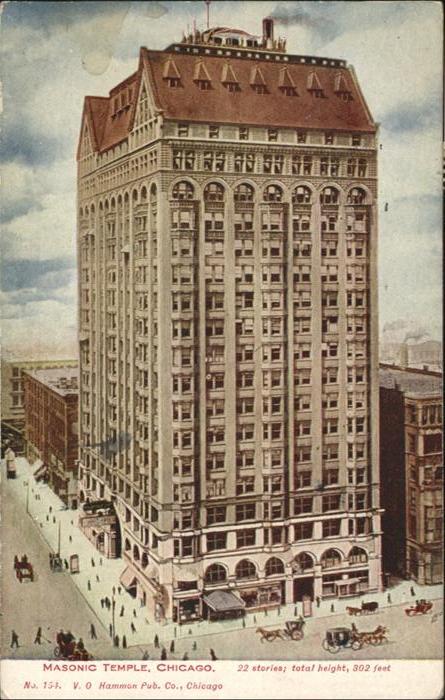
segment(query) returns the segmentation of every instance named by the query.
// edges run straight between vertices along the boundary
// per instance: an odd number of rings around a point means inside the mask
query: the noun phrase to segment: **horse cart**
[[[300,619],[285,622],[285,629],[268,630],[260,627],[255,631],[261,635],[261,641],[273,641],[277,639],[297,641],[300,641],[304,636],[303,628],[306,624],[303,618],[298,618]]]
[[[34,572],[32,564],[28,562],[26,557],[22,557],[21,561],[18,560],[18,557],[15,557],[14,562],[14,568],[16,576],[20,583],[27,581],[34,582]]]
[[[70,632],[66,633],[60,632],[57,636],[57,644],[54,650],[55,657],[70,660],[86,661],[93,659],[93,656],[88,652],[84,646],[82,639],[78,639],[77,643],[75,637]]]
[[[411,606],[405,610],[406,615],[409,616],[422,615],[426,614],[432,610],[433,604],[432,602],[424,599],[422,599],[418,601],[417,600],[415,605]]]
[[[323,649],[331,653],[336,653],[343,649],[350,648],[354,650],[358,650],[362,648],[363,644],[359,639],[357,639],[352,630],[346,627],[339,627],[335,628],[331,628],[326,631],[326,636],[322,643]]]
[[[371,602],[362,602],[361,607],[357,607],[347,606],[346,609],[349,615],[355,616],[360,615],[366,615],[376,613],[378,610],[378,602],[373,601]]]

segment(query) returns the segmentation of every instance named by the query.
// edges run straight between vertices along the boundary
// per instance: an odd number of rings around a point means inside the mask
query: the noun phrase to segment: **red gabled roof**
[[[345,66],[332,67],[291,62],[284,67],[282,62],[258,59],[254,62],[241,58],[223,58],[213,55],[197,55],[148,50],[141,47],[138,70],[110,92],[110,98],[90,97],[85,98],[84,114],[90,123],[95,149],[103,151],[124,140],[132,128],[142,74],[145,72],[156,109],[162,110],[164,118],[185,121],[237,124],[241,125],[374,132],[376,127],[356,80],[354,70]],[[114,113],[113,100],[120,90],[132,89],[132,103]],[[224,83],[236,79],[240,90],[230,93]],[[211,89],[202,91],[197,83],[201,80],[210,80]],[[295,86],[296,94],[291,96],[283,93],[282,86]],[[267,93],[259,93],[253,89],[252,85],[267,85]],[[180,77],[180,87],[170,87],[170,77]],[[352,99],[344,100],[339,97],[339,90],[349,92]],[[323,97],[317,97],[311,92],[314,88],[323,90]]]

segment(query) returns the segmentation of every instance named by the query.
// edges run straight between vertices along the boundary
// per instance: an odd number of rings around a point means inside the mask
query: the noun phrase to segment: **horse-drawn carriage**
[[[24,581],[34,582],[34,572],[32,564],[28,561],[26,555],[23,555],[20,561],[16,555],[14,558],[14,568],[16,576],[20,583]]]
[[[387,635],[389,630],[383,625],[379,625],[372,631],[364,631],[360,632],[357,628],[353,622],[351,631],[354,641],[358,641],[362,646],[371,645],[375,646],[380,645],[384,642],[388,641]]]
[[[358,650],[362,647],[362,643],[357,639],[356,639],[352,630],[346,627],[339,627],[335,628],[331,628],[326,631],[326,636],[322,643],[323,649],[332,653],[336,653],[343,649],[350,648],[354,650]]]
[[[260,627],[255,631],[261,635],[261,641],[273,641],[277,639],[299,641],[304,637],[303,629],[306,623],[301,616],[298,620],[286,621],[284,629],[269,630]]]
[[[84,646],[82,639],[78,639],[77,643],[75,637],[69,632],[64,634],[62,631],[58,633],[56,638],[57,644],[54,650],[54,654],[57,658],[60,657],[69,660],[74,660],[85,661],[93,659],[92,655],[88,652]]]
[[[358,615],[364,615],[371,614],[377,612],[378,608],[378,602],[373,601],[371,602],[362,602],[361,607],[357,607],[347,606],[346,609],[349,615],[357,616]]]
[[[415,602],[417,603],[404,610],[407,616],[413,616],[421,614],[426,614],[432,610],[433,604],[432,602],[424,599],[422,599]]]

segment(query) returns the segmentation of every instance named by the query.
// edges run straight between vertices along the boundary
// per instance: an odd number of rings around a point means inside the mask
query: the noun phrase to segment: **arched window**
[[[151,187],[150,188],[150,203],[152,204],[156,203],[157,192],[157,188],[155,183],[152,183]],[[193,189],[192,187],[192,191],[193,193]]]
[[[172,198],[176,200],[189,200],[193,199],[194,193],[194,188],[190,182],[182,181],[175,184],[172,191]]]
[[[284,574],[284,565],[282,561],[276,557],[271,557],[266,563],[265,569],[265,573],[266,577],[271,576],[275,574]]]
[[[293,568],[295,573],[301,573],[314,567],[314,562],[313,558],[309,553],[303,552],[295,557]]]
[[[204,578],[205,582],[210,584],[215,583],[223,582],[227,580],[227,575],[225,567],[219,564],[214,564],[206,569]]]
[[[128,538],[126,538],[125,541],[125,551],[127,551],[127,552],[131,550],[131,546],[130,542]]]
[[[264,201],[273,202],[281,202],[283,197],[283,193],[282,189],[278,186],[273,184],[267,186],[264,191],[263,196]]]
[[[145,552],[142,555],[141,562],[142,568],[144,568],[145,569],[148,565],[149,561],[148,556]]]
[[[353,547],[350,552],[348,556],[348,560],[350,564],[365,563],[368,561],[368,556],[365,550],[359,547]]]
[[[321,565],[323,569],[330,568],[338,567],[341,563],[341,555],[336,549],[330,549],[323,553],[321,560]]]
[[[137,561],[141,560],[140,559],[140,555],[138,547],[135,545],[134,544],[133,551],[133,558]]]
[[[339,199],[339,193],[337,189],[332,187],[325,187],[320,194],[320,201],[322,205],[337,204]]]
[[[311,202],[312,194],[311,190],[306,186],[301,185],[295,188],[292,195],[292,200],[293,204],[307,204]]]
[[[237,565],[235,570],[235,574],[237,579],[249,579],[256,578],[256,568],[254,564],[248,560],[241,560]]]
[[[365,203],[366,199],[366,192],[361,188],[352,188],[349,192],[347,198],[347,204],[361,204]]]
[[[254,198],[254,189],[250,184],[242,183],[235,188],[234,194],[234,198],[235,202],[252,202]]]
[[[221,184],[217,183],[209,183],[204,190],[204,200],[208,202],[220,202],[224,201],[224,188]]]

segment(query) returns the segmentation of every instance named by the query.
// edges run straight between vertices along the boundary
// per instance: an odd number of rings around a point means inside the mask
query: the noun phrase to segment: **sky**
[[[2,342],[5,349],[20,358],[76,357],[77,302],[75,236],[76,152],[84,95],[103,95],[137,69],[140,45],[159,50],[180,39],[186,27],[206,28],[205,2],[167,1],[155,2],[11,2],[4,4],[1,21],[1,75],[3,99],[1,154],[1,282]],[[441,340],[442,260],[441,188],[442,178],[442,4],[433,1],[309,2],[212,1],[210,8],[210,25],[238,27],[261,34],[261,19],[269,14],[276,18],[276,33],[287,38],[287,52],[347,59],[355,68],[364,96],[379,125],[379,314],[381,339],[396,342],[409,338]]]

